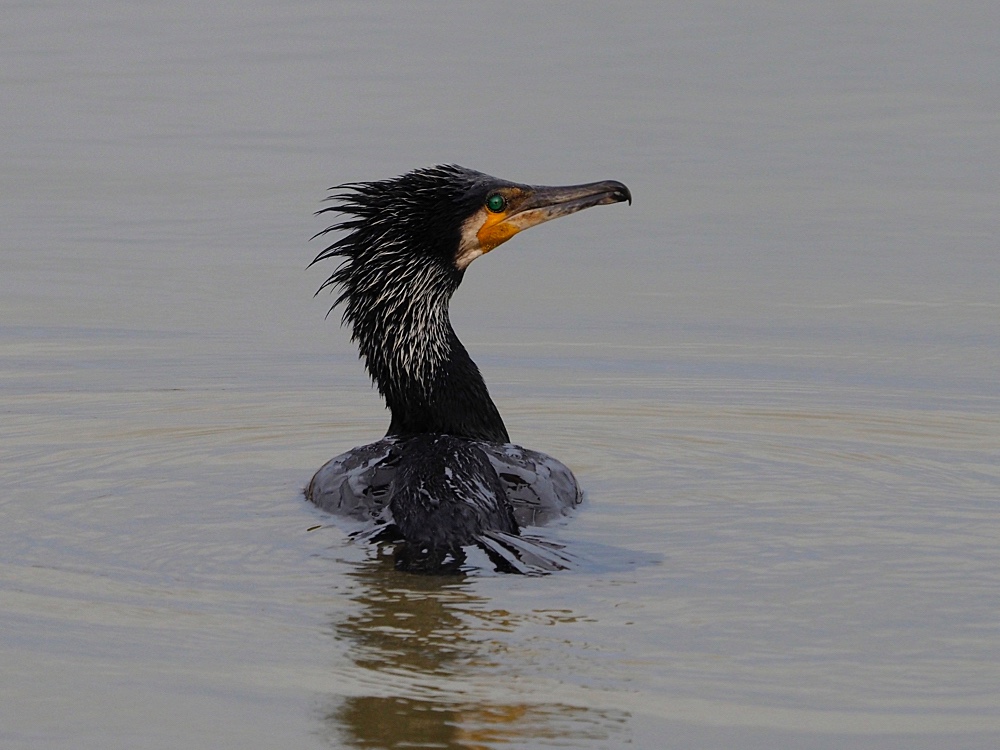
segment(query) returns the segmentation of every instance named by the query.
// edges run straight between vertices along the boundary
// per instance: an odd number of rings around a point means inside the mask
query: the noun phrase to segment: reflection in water
[[[361,565],[352,576],[361,586],[352,599],[361,607],[334,625],[335,634],[349,643],[355,664],[365,675],[357,680],[371,686],[370,694],[345,698],[325,716],[332,744],[346,743],[359,748],[427,747],[473,749],[529,740],[534,745],[573,743],[577,748],[595,742],[603,744],[623,730],[627,714],[568,705],[510,701],[508,692],[499,688],[510,662],[501,656],[501,647],[488,639],[488,632],[510,630],[516,617],[507,611],[485,608],[487,600],[472,593],[466,576],[417,576],[396,571],[387,557]]]
[[[576,747],[589,740],[607,741],[609,737],[608,717],[596,722],[590,709],[569,706],[495,705],[484,703],[452,703],[418,699],[359,697],[346,700],[341,708],[329,717],[347,734],[347,741],[357,748],[389,748],[410,747],[476,749],[529,740],[538,745],[555,744],[564,746],[571,740]],[[617,721],[623,724],[625,716]]]

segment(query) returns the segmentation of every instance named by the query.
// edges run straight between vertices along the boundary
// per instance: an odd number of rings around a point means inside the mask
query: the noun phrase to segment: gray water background
[[[1000,745],[1000,198],[1000,5],[970,2],[794,3],[124,3],[6,3],[0,28],[0,740],[2,748],[352,747],[987,748]],[[635,204],[600,208],[532,230],[473,264],[452,305],[452,321],[481,368],[516,442],[556,455],[575,469],[590,498],[581,513],[550,533],[588,560],[578,571],[537,579],[474,573],[460,580],[401,576],[301,499],[301,487],[331,455],[381,436],[388,419],[326,297],[311,297],[332,267],[306,269],[324,221],[311,216],[331,184],[390,175],[449,161],[522,182],[553,184],[615,178],[631,186]]]

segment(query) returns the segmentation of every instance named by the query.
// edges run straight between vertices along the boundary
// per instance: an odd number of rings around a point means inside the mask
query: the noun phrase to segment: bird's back
[[[382,517],[391,497],[393,484],[402,454],[397,448],[402,438],[388,437],[376,442],[355,448],[333,458],[317,471],[306,489],[306,497],[320,508],[341,517],[364,522],[376,522]],[[583,494],[572,471],[554,457],[510,443],[497,444],[480,441],[465,441],[478,446],[493,467],[510,503],[517,523],[522,527],[546,524],[570,514],[583,501]]]
[[[521,536],[522,527],[541,524],[566,515],[583,500],[573,472],[552,457],[511,444],[500,445],[439,434],[423,434],[405,438],[390,437],[337,456],[317,471],[306,491],[307,498],[325,511],[363,523],[357,533],[368,538],[395,543],[396,566],[404,570],[427,573],[457,572],[465,561],[465,549],[476,545],[485,552],[497,569],[510,572],[537,573],[566,568],[571,561],[556,543]]]

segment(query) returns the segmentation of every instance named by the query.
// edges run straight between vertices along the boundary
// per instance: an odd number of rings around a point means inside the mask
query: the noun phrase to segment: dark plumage
[[[344,185],[345,190],[332,197],[340,203],[324,211],[336,211],[352,217],[327,229],[350,232],[317,256],[316,261],[336,256],[345,259],[320,289],[336,284],[341,291],[335,305],[344,304],[343,322],[350,326],[368,370],[392,415],[388,435],[436,432],[507,443],[508,434],[477,367],[453,331],[447,307],[464,274],[453,262],[462,222],[483,204],[490,177],[455,167],[440,167],[410,173],[394,180]]]
[[[519,569],[497,561],[496,539],[516,538],[521,524],[564,511],[579,502],[580,492],[570,471],[553,459],[509,444],[508,432],[477,367],[454,332],[448,314],[449,303],[470,262],[529,226],[594,205],[632,200],[625,185],[613,181],[561,188],[536,187],[512,183],[454,165],[414,171],[394,179],[341,185],[331,198],[336,204],[321,211],[341,213],[345,218],[319,234],[347,232],[314,259],[341,258],[340,265],[320,288],[335,287],[341,291],[333,307],[344,305],[343,322],[350,327],[367,369],[392,415],[386,439],[332,459],[313,479],[306,493],[313,502],[333,512],[376,520],[383,528],[379,538],[402,538],[396,557],[399,567],[430,572],[449,569],[444,559],[460,560],[462,547],[478,543],[502,569]],[[533,555],[531,549],[512,553],[518,561]],[[528,544],[519,539],[514,549]]]
[[[497,532],[507,535],[519,535],[519,529],[504,488],[484,452],[472,441],[443,434],[420,434],[401,442],[397,447],[400,456],[389,505],[394,524],[402,541],[395,552],[401,568],[432,571],[461,563],[464,559],[463,548],[477,543],[486,533]]]

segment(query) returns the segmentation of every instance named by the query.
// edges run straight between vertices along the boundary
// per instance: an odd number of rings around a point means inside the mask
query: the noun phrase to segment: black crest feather
[[[312,263],[334,258],[342,261],[317,292],[331,287],[340,293],[331,309],[343,305],[343,324],[348,325],[369,373],[392,413],[389,435],[435,432],[506,442],[507,432],[480,374],[454,332],[448,316],[449,303],[464,274],[455,264],[463,222],[480,208],[489,191],[507,182],[455,165],[441,165],[381,181],[347,183],[331,188],[330,205],[317,213],[338,213],[345,218],[317,234],[347,233],[320,252]]]

